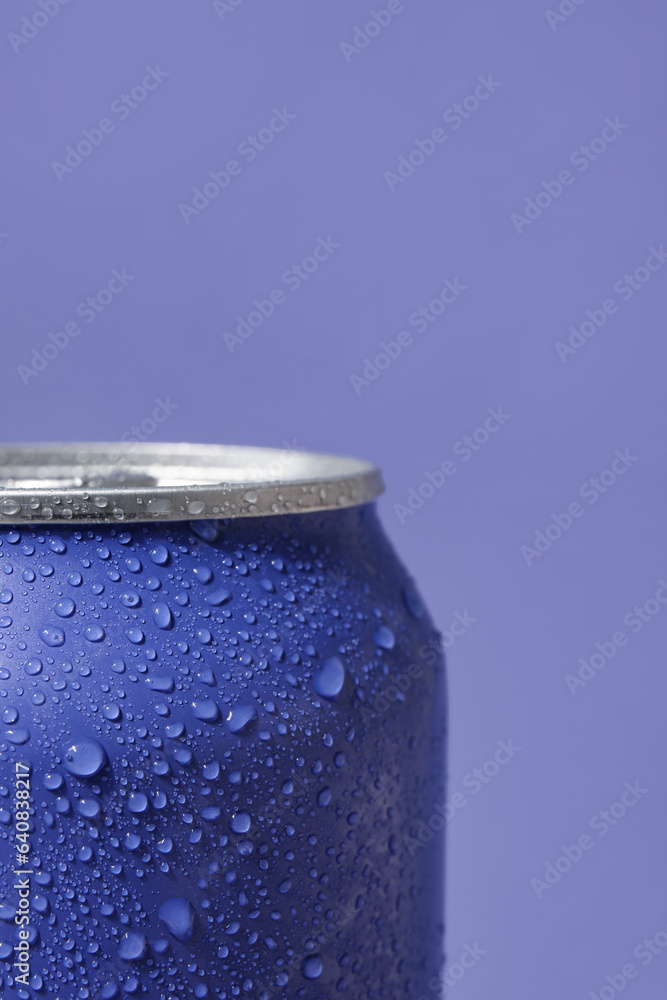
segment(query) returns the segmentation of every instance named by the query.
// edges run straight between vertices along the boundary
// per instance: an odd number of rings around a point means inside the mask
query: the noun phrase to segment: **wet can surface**
[[[113,478],[99,451],[80,446],[69,454],[33,453],[19,474],[14,453],[4,456],[0,533],[0,992],[3,998],[184,1000],[188,998],[281,998],[373,1000],[437,996],[443,937],[443,837],[431,823],[428,838],[418,835],[444,802],[445,687],[438,635],[381,529],[372,501],[380,480],[367,468],[311,466],[280,453],[209,454],[197,464],[190,454],[177,472],[167,451],[134,450],[112,464],[124,470]]]

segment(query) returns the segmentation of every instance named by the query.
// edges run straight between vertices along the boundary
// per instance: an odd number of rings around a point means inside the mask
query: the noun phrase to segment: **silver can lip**
[[[0,446],[0,524],[43,523],[113,523],[261,517],[338,509],[368,503],[385,490],[381,475],[374,465],[352,458],[285,449],[185,443],[28,443]]]

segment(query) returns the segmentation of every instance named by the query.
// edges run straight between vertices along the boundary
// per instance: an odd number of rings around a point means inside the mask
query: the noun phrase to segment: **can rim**
[[[371,502],[385,490],[380,471],[373,465],[360,459],[283,448],[177,443],[119,442],[92,443],[19,443],[0,446],[0,523],[112,523],[261,517],[339,509]]]

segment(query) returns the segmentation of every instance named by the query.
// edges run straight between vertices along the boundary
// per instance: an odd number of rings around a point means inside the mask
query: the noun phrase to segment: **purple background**
[[[649,252],[667,238],[665,211],[665,8],[657,0],[562,2],[514,2],[404,0],[385,27],[354,37],[386,1],[338,0],[334,3],[71,1],[5,0],[0,13],[0,264],[3,293],[2,435],[6,440],[125,439],[184,440],[292,446],[364,456],[381,465],[389,488],[380,505],[386,527],[445,631],[458,614],[472,624],[451,640],[451,795],[459,793],[448,830],[448,953],[454,963],[468,943],[486,952],[450,992],[464,1000],[511,996],[549,1000],[613,996],[627,962],[638,971],[621,991],[630,1000],[655,1000],[667,980],[667,948],[645,965],[633,949],[666,929],[664,641],[667,609],[654,598],[667,569],[664,499],[665,264]],[[586,832],[593,846],[549,889],[532,883]],[[590,680],[570,690],[566,679],[621,630],[624,643]],[[232,159],[240,169],[197,215],[180,208]],[[646,790],[603,837],[595,816],[619,799],[627,781]],[[461,291],[422,331],[408,318],[438,295],[446,278]],[[249,338],[231,343],[237,324],[279,287],[278,305]],[[508,739],[521,750],[477,791],[471,775]],[[574,502],[580,514],[540,555],[523,550]],[[67,172],[55,165],[106,117],[114,127]],[[466,461],[463,441],[499,406],[509,417]],[[339,244],[302,282],[282,275],[311,254],[319,239]],[[132,275],[94,318],[79,304],[108,286],[114,269]],[[404,347],[386,368],[364,369],[402,330]],[[492,82],[460,117],[442,114],[474,93],[480,76]],[[415,152],[400,181],[390,175],[437,128],[422,164]],[[611,465],[617,449],[631,456],[596,486],[581,487]],[[238,146],[257,133],[273,139],[253,157]],[[265,133],[277,110],[295,116],[276,134]],[[588,317],[578,349],[557,352]],[[448,461],[442,486],[430,487],[425,477]],[[625,616],[649,601],[641,629]],[[154,91],[138,91],[150,66]]]

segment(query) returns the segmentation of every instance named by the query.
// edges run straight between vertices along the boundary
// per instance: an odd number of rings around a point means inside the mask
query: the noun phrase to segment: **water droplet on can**
[[[64,778],[58,772],[50,772],[44,775],[43,781],[44,787],[51,791],[56,791],[62,788],[64,784]]]
[[[419,619],[423,617],[425,609],[420,596],[413,584],[408,584],[403,592],[403,599],[407,609],[414,618]]]
[[[39,630],[40,637],[45,644],[50,647],[59,647],[65,644],[65,633],[62,628],[54,626],[45,626]]]
[[[232,831],[239,834],[243,834],[249,831],[251,824],[251,818],[249,814],[245,812],[240,812],[231,818],[230,825]]]
[[[101,813],[101,804],[95,799],[81,799],[77,805],[77,809],[80,814],[86,818],[90,819],[97,818]]]
[[[160,908],[158,915],[170,934],[180,942],[185,942],[193,938],[195,927],[195,911],[190,901],[182,897],[174,897],[164,902]]]
[[[28,729],[22,727],[14,729],[8,729],[4,731],[2,735],[5,740],[15,745],[24,745],[30,738],[30,733]]]
[[[149,556],[153,563],[160,566],[164,566],[169,562],[170,554],[168,548],[163,544],[158,544],[149,552]]]
[[[148,798],[143,792],[134,792],[129,795],[128,800],[127,807],[130,812],[134,814],[143,814],[148,808]]]
[[[328,805],[331,801],[332,796],[331,789],[327,787],[323,789],[318,793],[317,798],[317,804],[322,807]]]
[[[146,684],[155,691],[169,693],[173,691],[175,686],[173,678],[169,676],[150,676],[146,678]]]
[[[376,645],[384,649],[389,650],[393,649],[395,644],[395,636],[391,629],[385,625],[380,625],[374,633],[374,641]]]
[[[86,738],[81,738],[69,746],[65,752],[64,759],[64,767],[74,776],[85,778],[93,777],[101,771],[107,762],[107,755],[103,746],[94,739]]]
[[[193,714],[198,720],[209,722],[214,722],[219,718],[220,712],[219,708],[216,702],[208,698],[201,698],[193,701],[191,706]]]
[[[301,970],[304,978],[311,980],[319,978],[323,971],[323,963],[320,956],[315,955],[307,958],[304,962]]]
[[[96,643],[102,641],[105,637],[105,632],[103,628],[97,624],[93,624],[84,629],[83,634],[88,641]]]
[[[324,698],[331,700],[335,699],[340,693],[344,684],[346,674],[344,665],[339,657],[334,656],[324,661],[322,665],[315,673],[313,677],[313,686],[317,694]]]
[[[257,711],[251,706],[238,705],[229,711],[226,720],[226,727],[228,731],[234,734],[240,734],[250,729],[257,719]]]
[[[160,601],[153,606],[153,619],[158,628],[165,630],[170,629],[173,624],[173,616],[171,610],[166,602]]]
[[[133,961],[138,960],[144,957],[147,951],[147,941],[145,935],[136,931],[130,931],[121,938],[117,951],[118,957],[126,961]]]
[[[207,593],[204,598],[206,603],[213,606],[220,606],[225,604],[232,599],[232,593],[228,590],[223,588],[219,588],[209,593]]]

